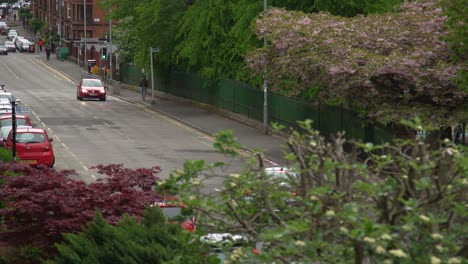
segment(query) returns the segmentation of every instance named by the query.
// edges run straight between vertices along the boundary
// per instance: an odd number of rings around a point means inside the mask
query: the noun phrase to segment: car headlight
[[[87,90],[82,88],[81,91],[85,93],[89,92]]]

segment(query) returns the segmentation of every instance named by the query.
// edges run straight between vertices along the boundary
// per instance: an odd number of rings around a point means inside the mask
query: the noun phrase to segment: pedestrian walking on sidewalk
[[[148,80],[147,80],[145,75],[143,75],[141,81],[140,79],[139,85],[141,89],[141,92],[142,100],[145,101],[146,94],[147,92],[148,84]]]
[[[46,52],[46,56],[48,62],[50,60],[51,48],[49,46],[45,49]]]
[[[38,43],[40,51],[41,53],[42,51],[42,47],[44,44],[43,40],[41,39],[39,39]]]

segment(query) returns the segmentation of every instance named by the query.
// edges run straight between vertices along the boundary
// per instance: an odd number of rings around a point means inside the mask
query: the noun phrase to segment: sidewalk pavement
[[[244,146],[248,152],[254,149],[260,149],[265,150],[265,154],[269,162],[268,166],[287,165],[286,161],[283,157],[284,147],[284,140],[278,136],[274,135],[265,135],[262,128],[262,123],[224,110],[214,109],[193,101],[177,97],[164,93],[155,91],[155,101],[153,104],[151,90],[149,87],[146,102],[142,101],[139,88],[126,85],[119,87],[115,85],[109,85],[108,94],[129,102],[146,106],[148,108],[168,116],[196,129],[210,135],[216,134],[221,130],[232,130],[236,138],[238,143]],[[40,52],[36,49],[36,57],[62,73],[66,75],[77,83],[81,77],[81,73],[84,69],[73,62],[68,60],[61,61],[53,53],[47,62],[45,52]]]

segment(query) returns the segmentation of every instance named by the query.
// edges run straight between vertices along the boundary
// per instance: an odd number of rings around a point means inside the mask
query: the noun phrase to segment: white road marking
[[[23,80],[18,76],[4,63],[2,63],[5,67],[16,79],[21,80]]]

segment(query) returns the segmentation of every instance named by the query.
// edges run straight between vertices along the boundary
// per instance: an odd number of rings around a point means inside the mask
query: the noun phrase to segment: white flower
[[[403,251],[399,249],[391,249],[393,250],[389,250],[389,253],[394,256],[397,257],[402,258],[406,258],[407,256],[407,254]]]
[[[315,141],[311,141],[310,144],[310,146],[315,147],[317,146],[317,143]]]
[[[375,241],[375,239],[373,238],[368,237],[364,237],[363,240],[364,241],[368,243],[374,243]]]
[[[438,233],[433,233],[432,235],[431,233],[431,238],[435,239],[436,240],[442,240],[443,238],[444,237],[440,234]]]
[[[448,264],[460,264],[461,262],[462,261],[458,258],[454,257],[455,258],[451,258],[448,260]]]
[[[345,227],[340,227],[339,230],[344,233],[348,233],[348,229]]]
[[[197,198],[193,195],[192,195],[187,198],[190,200],[194,200]]]
[[[404,231],[411,231],[413,229],[411,225],[403,225],[402,228]]]
[[[403,175],[402,178],[404,179],[408,179],[408,176],[407,175]]]
[[[306,245],[304,241],[298,240],[296,242],[295,240],[295,245],[299,247],[304,247]]]
[[[377,246],[376,248],[376,252],[379,254],[385,254],[386,250],[381,246]]]
[[[230,259],[234,261],[241,257],[243,254],[242,249],[238,248],[236,249],[235,249],[232,253],[230,257]]]
[[[422,221],[427,222],[431,221],[430,220],[430,218],[424,215],[420,215],[419,217]]]
[[[199,185],[201,183],[200,179],[196,178],[192,180],[192,184],[195,185]]]
[[[237,178],[241,175],[239,174],[230,174],[229,176],[233,178]]]
[[[446,154],[447,154],[451,156],[451,155],[458,154],[458,151],[456,149],[450,148],[448,148],[445,150]]]
[[[160,181],[159,180],[158,185],[164,185],[166,181],[165,179]]]
[[[431,262],[429,263],[434,264],[440,264],[441,262],[442,261],[438,258],[434,256],[431,256],[430,260]]]
[[[416,130],[423,130],[422,126],[421,125],[417,125],[419,126],[416,126]]]
[[[384,234],[379,237],[383,240],[392,240],[392,237],[388,234]]]
[[[441,253],[445,251],[445,248],[441,245],[440,244],[436,245],[436,247],[437,251],[441,252]]]
[[[315,201],[319,200],[316,196],[312,195],[311,194],[310,199],[311,201]]]
[[[335,215],[335,212],[333,210],[329,210],[326,212],[326,216],[330,217]]]
[[[386,159],[388,157],[385,155],[381,155],[380,158],[382,159]]]
[[[230,186],[233,187],[237,186],[237,184],[233,182],[230,182]]]

